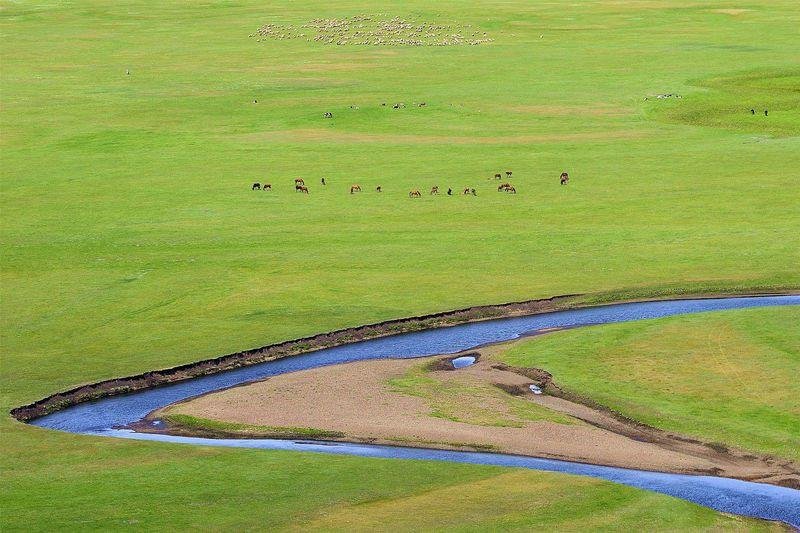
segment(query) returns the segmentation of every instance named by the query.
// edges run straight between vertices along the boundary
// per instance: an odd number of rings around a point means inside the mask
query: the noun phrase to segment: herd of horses
[[[294,178],[295,191],[302,193],[309,194],[309,188],[307,187],[303,178]],[[504,182],[498,186],[497,191],[516,194],[516,188],[509,182]],[[273,186],[269,183],[254,182],[252,186],[251,190],[271,190]],[[569,183],[569,174],[563,171],[560,177],[560,185],[566,185]],[[418,198],[422,197],[422,192],[418,189],[412,189],[409,193],[409,198]],[[476,189],[468,187],[463,189],[462,195],[468,195],[477,196]],[[362,192],[362,187],[358,184],[353,184],[350,188],[350,194],[354,194]],[[433,186],[430,191],[429,195],[438,195],[440,192],[439,186]],[[512,171],[505,171],[506,179],[510,179],[513,175]],[[448,188],[446,192],[447,196],[452,196],[453,192],[452,188]],[[502,174],[496,172],[494,179],[502,179]],[[383,188],[379,184],[376,188],[376,192],[381,193]],[[321,185],[326,186],[326,179],[324,176],[321,180]]]

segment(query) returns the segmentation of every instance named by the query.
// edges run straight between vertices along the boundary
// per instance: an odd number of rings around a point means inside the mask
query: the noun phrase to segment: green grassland
[[[739,310],[585,328],[551,334],[517,345],[500,356],[511,364],[548,369],[560,386],[594,400],[638,421],[673,432],[744,449],[800,461],[800,382],[800,309],[794,306],[747,310]]]
[[[430,416],[468,424],[499,427],[524,427],[527,421],[538,420],[545,420],[557,423],[570,424],[576,421],[570,417],[550,410],[520,397],[513,396],[492,384],[477,379],[469,381],[441,380],[429,375],[430,363],[423,363],[409,369],[404,375],[389,380],[387,384],[392,392],[413,396],[423,399],[430,409]]]
[[[2,42],[0,135],[0,242],[2,246],[0,407],[5,410],[77,384],[165,367],[341,327],[472,305],[582,292],[776,289],[800,286],[800,179],[800,122],[797,91],[800,8],[795,0],[588,2],[290,2],[238,1],[180,2],[0,2]],[[502,474],[493,469],[118,442],[45,431],[16,423],[6,416],[0,421],[3,488],[0,494],[2,530],[123,527],[129,519],[146,526],[223,528],[288,524],[303,513],[337,512],[341,505],[384,501]],[[299,26],[311,19],[361,14],[374,13],[477,27],[495,40],[479,46],[421,47],[338,46],[300,40],[258,41],[249,35],[266,22]],[[710,526],[718,519],[672,499],[656,512],[655,496],[604,486],[605,490],[640,503],[668,527]],[[476,187],[478,196],[407,198],[408,189]],[[498,193],[487,175],[513,169],[517,196]],[[638,514],[624,505],[609,509],[608,523]],[[312,194],[299,196],[290,187],[295,176],[307,178]],[[272,192],[249,191],[252,181],[272,182]],[[563,169],[573,176],[569,187],[557,186]],[[769,108],[769,117],[749,115],[749,108]],[[680,100],[651,98],[662,93],[681,93]],[[361,183],[364,193],[347,195],[351,183]]]

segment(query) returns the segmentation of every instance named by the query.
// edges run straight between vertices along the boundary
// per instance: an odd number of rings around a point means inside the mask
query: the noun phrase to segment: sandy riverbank
[[[473,366],[451,371],[441,357],[423,359],[366,361],[326,367],[276,376],[267,380],[214,393],[160,410],[154,416],[188,415],[197,418],[276,428],[310,428],[343,434],[340,440],[448,448],[478,449],[640,469],[688,473],[705,473],[793,486],[800,486],[800,478],[793,464],[722,449],[629,422],[601,408],[592,407],[561,397],[531,394],[527,387],[535,381],[519,373],[520,369],[499,368],[490,355],[496,347],[484,350],[484,356]],[[187,432],[187,428],[173,427],[172,431]]]

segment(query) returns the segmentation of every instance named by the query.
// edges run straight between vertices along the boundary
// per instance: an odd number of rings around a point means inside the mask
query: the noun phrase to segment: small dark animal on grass
[[[506,171],[505,174],[507,178],[511,178],[512,176],[512,171]]]
[[[433,186],[431,189],[430,194],[433,195],[437,195],[439,192],[439,187],[437,186]]]
[[[294,181],[295,185],[304,185],[304,180],[301,178],[295,178]]]
[[[356,192],[361,192],[361,188],[360,185],[354,184],[356,185],[352,185],[350,189],[350,194],[352,194]]]
[[[751,109],[751,114],[754,115],[755,115],[755,110],[753,109]]]
[[[324,114],[324,118],[332,118],[332,113],[330,112],[325,112]]]
[[[418,104],[418,107],[425,107],[426,105],[426,103],[424,102],[422,102]]]
[[[267,183],[266,183],[262,185],[262,190],[271,190],[272,188],[271,184]]]
[[[507,190],[512,185],[509,183],[504,183],[500,185],[499,184],[497,191],[498,189],[498,192]]]
[[[450,188],[448,188],[447,193],[448,196],[452,196],[452,189]]]
[[[562,173],[560,177],[560,184],[563,185],[564,185],[568,184],[569,180],[569,176],[567,172],[562,172]]]
[[[496,173],[494,176],[495,179],[501,179],[501,177],[502,177],[500,173]]]
[[[418,198],[421,197],[421,194],[419,190],[418,189],[414,189],[409,192],[409,197],[413,198],[416,197]]]
[[[253,183],[251,191],[252,190],[260,190],[261,188],[261,187],[260,183],[256,182],[257,183]]]
[[[376,188],[376,192],[381,193],[382,191],[382,190],[381,186],[377,186]]]
[[[768,110],[765,110],[764,113],[765,116],[768,116]]]
[[[295,188],[296,192],[300,192],[302,193],[309,194],[309,190],[306,186],[302,185],[296,185]]]
[[[504,190],[508,193],[511,193],[516,194],[516,190],[515,187],[511,186],[509,186]]]
[[[326,181],[325,177],[322,177],[321,179],[321,183],[324,187],[326,185]]]

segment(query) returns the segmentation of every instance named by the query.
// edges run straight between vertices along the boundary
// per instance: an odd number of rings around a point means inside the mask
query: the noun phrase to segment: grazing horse
[[[510,185],[504,190],[508,193],[511,193],[516,194],[516,188]]]
[[[562,173],[560,177],[560,184],[563,185],[564,185],[568,184],[569,180],[569,176],[567,172],[562,172]]]
[[[356,192],[361,192],[361,188],[359,185],[355,184],[356,185],[352,185],[350,189],[350,194],[352,194]]]
[[[438,186],[434,186],[431,188],[430,195],[437,195],[439,192],[439,188]]]
[[[495,179],[501,179],[501,177],[502,177],[500,173],[496,173],[494,176]]]
[[[381,186],[377,186],[376,188],[376,192],[380,193],[382,192],[382,188]]]
[[[325,177],[324,177],[321,178],[321,183],[324,187],[326,184],[327,186]]]
[[[332,118],[332,113],[330,112],[325,112],[324,114],[324,118]]]
[[[473,187],[472,189],[471,187],[470,192],[473,196],[477,196],[476,191]]]
[[[409,192],[409,197],[414,198],[416,197],[417,198],[421,197],[421,193],[420,193],[419,189],[414,189]]]
[[[296,192],[301,192],[307,194],[309,194],[309,190],[306,186],[302,185],[296,185],[295,188]]]
[[[506,171],[505,174],[507,178],[511,178],[512,176],[512,171]]]
[[[303,178],[295,178],[294,181],[295,185],[303,185],[305,184]]]
[[[447,193],[448,196],[452,196],[452,192],[453,192],[451,188],[448,188]]]
[[[266,183],[262,185],[262,190],[271,190],[272,188],[271,184],[267,183]]]
[[[497,190],[500,191],[504,191],[511,187],[511,184],[509,183],[504,183],[500,185],[499,185]]]
[[[470,188],[465,188],[462,193],[464,195],[469,195],[471,190]]]
[[[260,183],[256,182],[257,183],[253,183],[252,186],[251,190],[260,190],[261,188],[261,187]]]

